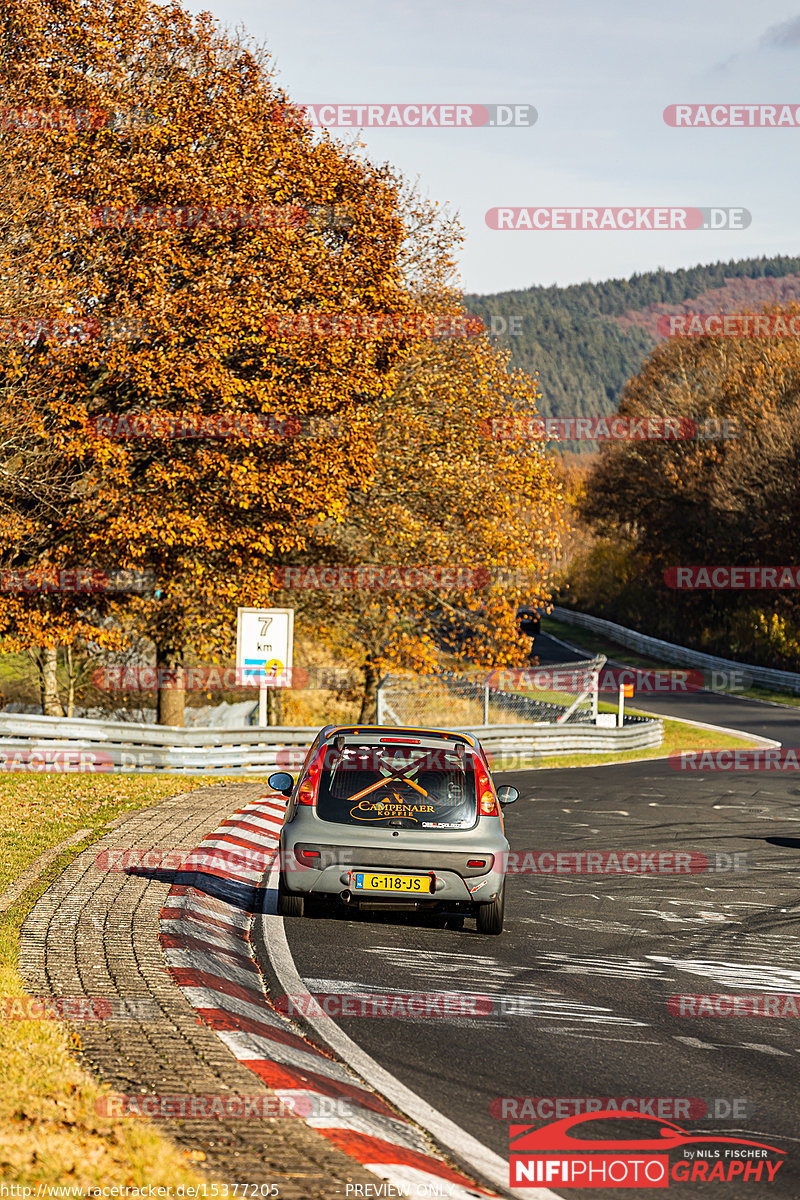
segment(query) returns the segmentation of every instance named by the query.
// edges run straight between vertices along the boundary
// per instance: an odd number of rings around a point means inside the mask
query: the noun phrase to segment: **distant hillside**
[[[659,314],[684,311],[711,312],[759,311],[765,304],[800,302],[800,257],[763,257],[670,271],[658,271],[615,280],[562,287],[535,287],[485,296],[465,295],[467,310],[481,316],[489,329],[493,318],[520,317],[522,333],[518,336],[499,336],[498,342],[511,348],[514,365],[539,374],[542,413],[549,416],[595,416],[615,411],[624,382],[634,374],[658,339],[656,324]]]

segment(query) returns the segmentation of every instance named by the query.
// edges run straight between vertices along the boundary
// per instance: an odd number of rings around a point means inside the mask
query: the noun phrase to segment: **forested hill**
[[[510,318],[517,318],[521,334],[499,336],[498,340],[511,348],[515,365],[539,374],[542,414],[553,416],[592,416],[615,411],[623,384],[636,370],[659,338],[655,325],[661,313],[760,311],[764,304],[800,302],[800,258],[780,257],[747,259],[671,271],[661,270],[620,279],[560,287],[535,287],[485,296],[465,295],[467,309],[483,318],[488,328],[507,329]]]

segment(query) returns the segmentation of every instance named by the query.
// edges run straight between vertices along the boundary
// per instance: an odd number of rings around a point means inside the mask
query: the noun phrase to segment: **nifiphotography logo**
[[[772,1183],[784,1161],[784,1151],[763,1143],[737,1138],[722,1137],[712,1133],[691,1134],[676,1124],[638,1113],[609,1109],[600,1112],[572,1116],[539,1128],[528,1125],[510,1125],[510,1186],[514,1188],[535,1187],[542,1184],[587,1188],[667,1188],[671,1182]],[[619,1138],[618,1127],[621,1121],[634,1121],[630,1137]]]

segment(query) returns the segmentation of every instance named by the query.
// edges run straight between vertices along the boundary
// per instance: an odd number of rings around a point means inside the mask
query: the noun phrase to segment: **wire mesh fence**
[[[458,673],[445,671],[430,676],[389,674],[382,680],[378,690],[378,723],[407,726],[521,724],[595,724],[597,713],[599,672],[606,660],[602,655],[593,659],[545,667],[507,668]]]

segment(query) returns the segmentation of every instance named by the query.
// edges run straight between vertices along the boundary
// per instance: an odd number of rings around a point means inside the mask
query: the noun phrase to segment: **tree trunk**
[[[156,643],[156,660],[158,691],[157,712],[157,724],[184,727],[185,691],[182,664],[182,649],[171,642]]]
[[[43,715],[51,717],[60,717],[64,715],[58,692],[57,674],[58,654],[57,646],[51,647],[42,647],[41,656],[37,663],[40,675],[40,689]]]
[[[374,724],[377,719],[377,689],[378,679],[372,659],[368,658],[364,665],[364,690],[362,696],[361,708],[357,724]]]
[[[74,713],[75,681],[75,671],[71,645],[67,645],[66,650],[66,661],[68,677],[67,717],[72,718]]]
[[[282,711],[283,707],[280,689],[273,687],[267,688],[267,722],[268,726],[278,726],[282,724],[283,716]]]

